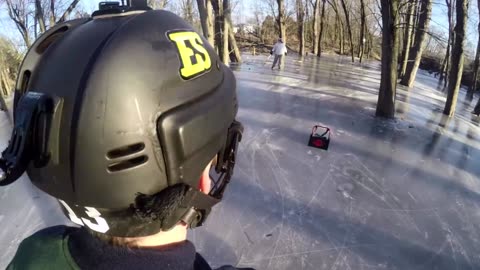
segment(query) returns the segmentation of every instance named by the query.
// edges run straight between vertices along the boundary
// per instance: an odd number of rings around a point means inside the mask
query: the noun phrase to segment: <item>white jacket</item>
[[[285,55],[287,53],[287,49],[285,43],[277,42],[274,46],[272,50],[274,54],[279,55]]]

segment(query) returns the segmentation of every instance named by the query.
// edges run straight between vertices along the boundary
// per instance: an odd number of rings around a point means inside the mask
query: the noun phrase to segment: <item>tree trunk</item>
[[[229,29],[228,33],[229,39],[229,47],[231,52],[230,54],[230,58],[232,62],[241,63],[242,61],[241,54],[236,42],[234,33],[233,32],[231,20],[229,20]]]
[[[470,85],[468,90],[467,97],[470,100],[472,100],[475,92],[477,88],[477,82],[479,69],[480,55],[480,35],[477,42],[477,46],[475,58],[473,68],[473,77]],[[480,20],[480,0],[478,0],[477,4],[479,13],[479,18]],[[480,34],[480,22],[479,20],[478,26],[478,33]]]
[[[222,57],[222,61],[225,65],[229,63],[229,53],[228,42],[229,24],[227,19],[225,19],[229,16],[230,12],[230,7],[229,0],[223,0],[223,13],[222,20],[223,18],[222,38],[222,42],[223,48],[222,53],[223,51]]]
[[[365,0],[360,0],[361,7],[360,5],[361,11],[360,9],[361,16],[361,20],[359,46],[358,55],[360,64],[362,62],[365,48],[365,41],[366,21],[365,2]]]
[[[420,13],[420,1],[423,1],[421,0],[414,0],[414,7],[413,24],[411,36],[411,46],[413,47],[416,41],[416,34],[418,29],[418,25]]]
[[[50,0],[50,16],[49,27],[53,27],[55,25],[56,19],[55,4],[55,0]]]
[[[390,118],[394,118],[395,112],[395,101],[397,77],[398,55],[399,46],[398,41],[398,14],[399,0],[381,0],[382,26],[383,24],[382,33],[382,49],[381,72],[381,79],[377,106],[376,111],[376,116]]]
[[[448,77],[448,75],[450,63],[450,54],[453,41],[453,36],[452,5],[452,0],[445,0],[447,8],[448,21],[449,25],[449,32],[445,58],[442,64],[442,68],[439,80],[440,84],[443,80],[444,81],[444,85],[446,88]]]
[[[212,4],[212,0],[205,0],[206,2],[206,9],[207,23],[207,27],[209,35],[208,40],[211,44],[213,47],[214,45],[214,37],[215,33],[214,22],[213,8]]]
[[[5,82],[4,74],[2,74],[0,84],[0,111],[7,111],[7,107],[5,99],[6,93],[4,93],[3,89],[6,89]]]
[[[368,42],[367,40],[368,44],[367,57],[369,60],[372,55],[373,42],[373,38],[372,34],[368,33]]]
[[[337,18],[335,14],[333,28],[334,29],[333,32],[331,28],[329,28],[330,32],[329,31],[331,39],[330,40],[330,46],[333,47],[338,43],[338,35],[339,23]]]
[[[214,46],[214,31],[213,24],[212,7],[211,0],[197,0],[197,5],[198,7],[200,20],[204,37],[207,39],[211,46]]]
[[[416,74],[421,61],[422,55],[424,48],[430,21],[432,6],[432,0],[421,0],[421,6],[420,17],[416,34],[415,38],[416,42],[412,48],[409,53],[408,59],[411,59],[407,64],[406,72],[402,78],[400,84],[410,87],[412,86],[415,80]]]
[[[304,20],[305,14],[304,5],[304,1],[302,0],[296,0],[296,5],[297,19],[298,29],[299,49],[299,54],[302,58],[302,60],[305,53],[305,41]]]
[[[452,48],[451,68],[449,74],[447,99],[444,111],[444,114],[449,116],[449,117],[453,116],[455,112],[459,89],[463,71],[464,57],[464,44],[465,40],[466,24],[468,12],[469,0],[457,0],[456,5],[456,20],[454,44]]]
[[[212,0],[212,4],[214,11],[215,18],[214,22],[215,32],[214,36],[215,42],[215,46],[217,53],[220,57],[223,57],[223,47],[224,49],[223,42],[222,34],[223,28],[223,4],[222,0]]]
[[[286,17],[285,4],[285,0],[277,0],[278,8],[278,17],[277,22],[279,27],[280,33],[280,38],[282,38],[284,44],[287,45],[286,25]],[[285,57],[282,57],[280,61],[281,61],[281,66],[283,66],[284,68]]]
[[[40,33],[44,33],[46,31],[46,27],[43,10],[40,0],[35,0],[35,15],[38,21],[39,26],[40,30]]]
[[[335,0],[333,1],[328,1],[335,13],[335,23],[336,27],[335,27],[334,31],[339,31],[338,34],[339,54],[342,55],[344,54],[344,27],[343,22],[341,18],[337,5]]]
[[[345,15],[346,23],[348,34],[350,45],[350,49],[352,61],[353,62],[355,61],[354,57],[354,53],[353,38],[352,31],[350,23],[350,19],[349,12],[347,9],[345,2],[345,0],[341,0],[342,7]]]
[[[343,22],[339,16],[338,15],[338,19],[340,23],[339,32],[339,53],[340,55],[344,55],[345,52],[344,51],[345,44],[344,33],[344,27]]]
[[[7,111],[8,109],[6,101],[6,99],[10,94],[11,87],[12,88],[13,88],[11,84],[9,79],[10,75],[7,71],[7,68],[6,68],[0,71],[0,111]]]
[[[57,23],[62,22],[64,22],[76,6],[80,0],[73,0],[72,2],[62,15]]]
[[[320,21],[320,30],[318,38],[318,54],[317,52],[318,57],[321,57],[322,49],[322,39],[324,31],[325,25],[325,4],[326,0],[322,0],[322,9]]]
[[[34,16],[34,26],[33,24],[34,28],[34,35],[35,41],[38,37],[38,33],[37,29],[38,21],[37,16]]]
[[[7,107],[4,96],[3,91],[0,91],[0,111],[7,111]]]
[[[194,20],[193,7],[193,0],[187,0],[186,17],[187,22],[191,24],[192,25],[194,24]]]
[[[206,0],[197,0],[197,6],[199,14],[200,20],[201,25],[202,29],[203,36],[208,40],[209,36],[207,22],[206,2]]]
[[[443,79],[444,83],[444,87],[447,87],[447,85],[449,78],[448,76],[450,71],[451,63],[451,59],[452,49],[454,41],[454,37],[452,33],[452,37],[448,46],[448,49],[446,59],[445,74]]]
[[[278,8],[278,15],[277,22],[280,32],[280,36],[285,44],[287,44],[286,27],[286,21],[285,4],[285,0],[277,0]]]
[[[415,5],[414,4],[414,0],[410,0],[408,4],[408,6],[406,22],[404,34],[403,53],[402,64],[400,72],[400,77],[403,77],[405,74],[409,58],[409,54],[412,43],[413,22],[414,16]]]
[[[233,31],[233,26],[231,16],[231,10],[229,0],[227,4],[228,6],[228,12],[225,12],[224,17],[225,15],[225,20],[228,25],[228,46],[230,54],[230,59],[232,62],[241,63],[242,61],[240,51],[238,47],[235,39],[235,35]]]
[[[313,19],[312,25],[312,53],[316,55],[318,52],[318,41],[317,43],[318,30],[319,10],[319,0],[315,0],[314,6],[313,9],[314,9],[313,16],[312,21]]]
[[[155,10],[162,9],[164,9],[166,6],[169,0],[147,0],[147,2],[148,6]]]
[[[193,25],[194,22],[193,17],[193,0],[182,0],[181,2],[182,16],[186,22],[187,21],[190,25]]]
[[[451,43],[450,36],[449,36],[447,45],[445,57],[442,63],[441,72],[439,79],[439,82],[440,84],[443,80],[444,81],[446,85],[448,74],[448,73],[450,58]]]

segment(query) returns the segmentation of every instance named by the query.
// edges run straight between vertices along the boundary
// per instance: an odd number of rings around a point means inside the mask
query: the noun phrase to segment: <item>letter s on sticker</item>
[[[211,60],[207,50],[206,49],[203,44],[203,40],[201,38],[198,33],[191,31],[176,31],[172,32],[168,32],[167,35],[170,40],[174,43],[177,49],[180,59],[181,63],[180,74],[183,79],[188,80],[203,74],[207,72],[211,69]]]

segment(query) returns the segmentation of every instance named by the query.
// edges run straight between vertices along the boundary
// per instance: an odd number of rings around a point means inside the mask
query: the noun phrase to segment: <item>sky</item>
[[[471,1],[467,26],[467,51],[473,52],[477,43],[478,35],[477,29],[478,15],[477,5],[475,0],[469,0]],[[448,28],[447,9],[445,4],[445,0],[433,0],[433,5],[431,23],[431,27],[443,32],[447,34]],[[250,14],[253,14],[254,6],[258,4],[258,0],[232,0],[232,1],[236,7],[232,14],[234,23],[245,23],[248,21]],[[17,30],[11,22],[8,16],[5,4],[1,4],[0,5],[0,33],[18,41],[18,34]],[[99,0],[80,0],[79,4],[81,8],[90,13],[94,11],[98,6]],[[168,2],[176,2],[176,0],[171,0]]]

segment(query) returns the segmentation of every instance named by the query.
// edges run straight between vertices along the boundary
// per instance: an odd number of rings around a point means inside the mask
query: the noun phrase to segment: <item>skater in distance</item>
[[[284,56],[287,55],[287,49],[285,44],[281,38],[279,38],[277,42],[272,49],[271,54],[274,54],[274,60],[271,68],[274,69],[278,62],[278,67],[279,71],[282,67],[283,63],[283,61],[282,61]]]

